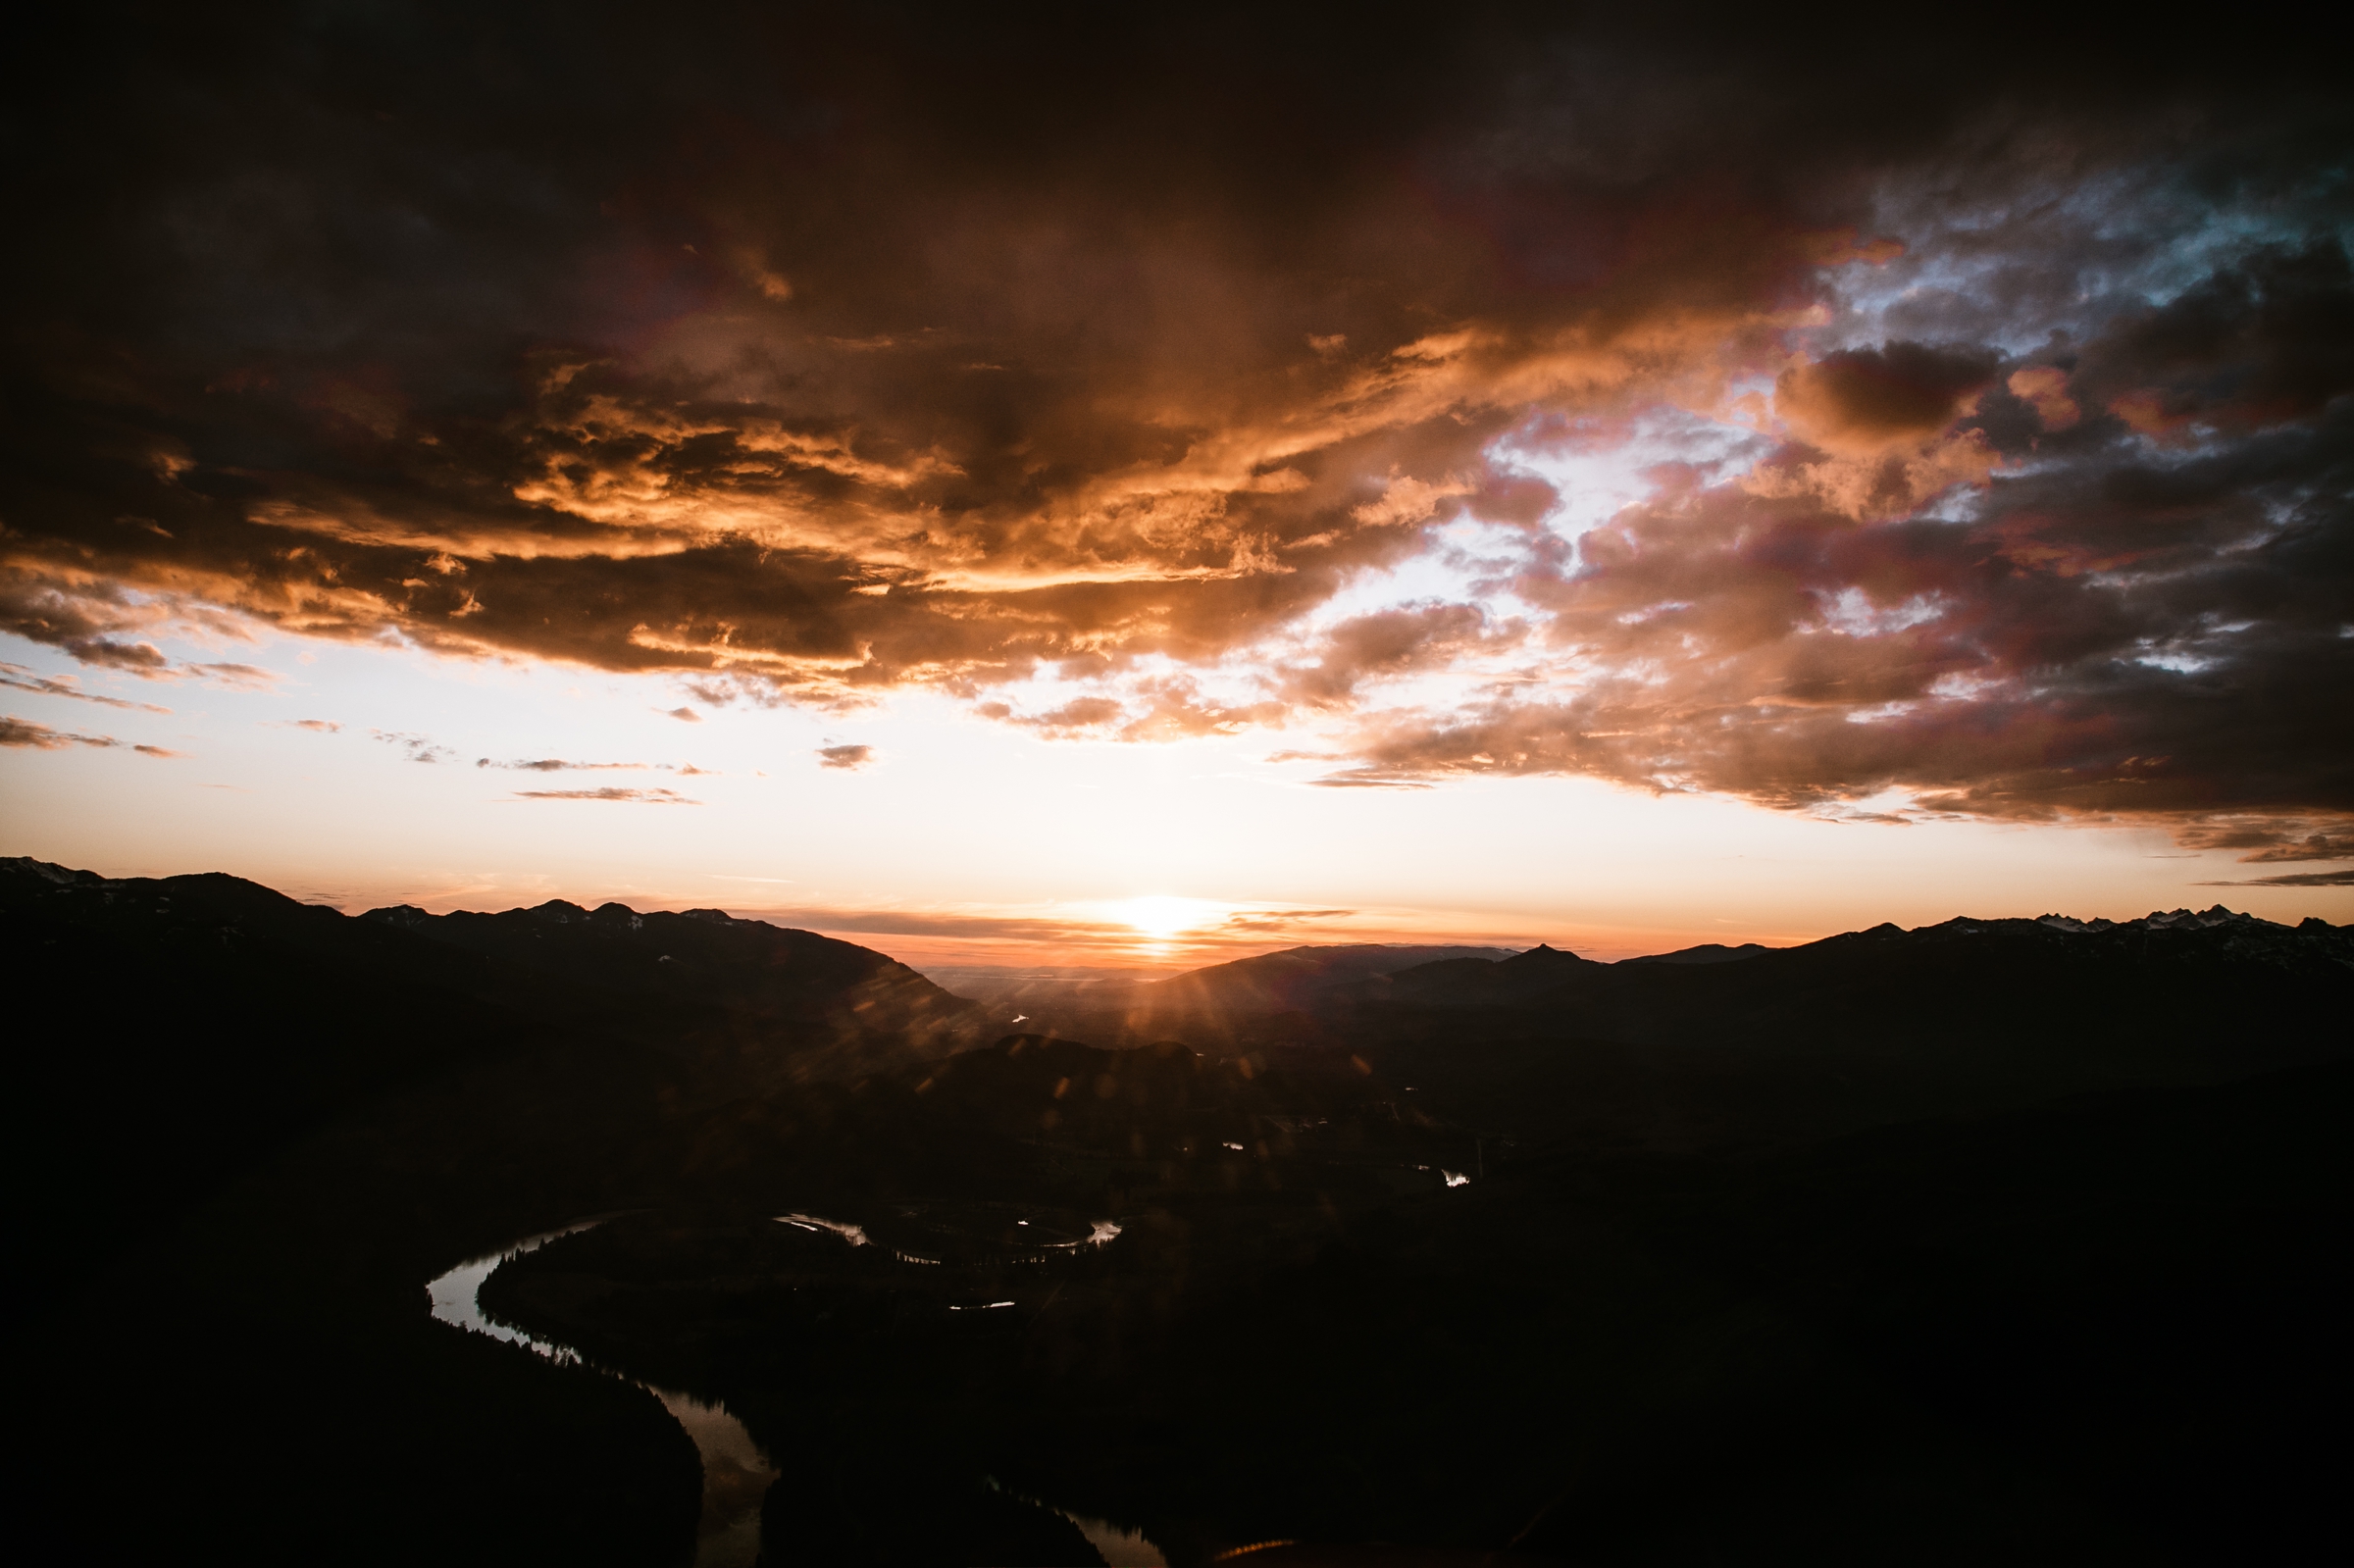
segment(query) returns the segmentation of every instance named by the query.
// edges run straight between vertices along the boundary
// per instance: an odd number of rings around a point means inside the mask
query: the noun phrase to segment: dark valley
[[[1865,931],[1791,949],[1708,949],[1604,966],[1564,954],[1305,947],[1144,986],[1025,994],[1026,1029],[865,948],[721,915],[549,905],[493,915],[334,914],[222,875],[123,882],[20,859],[0,869],[13,1039],[19,1410],[37,1414],[48,1527],[87,1560],[223,1553],[245,1561],[1091,1563],[1127,1550],[1189,1566],[1254,1544],[1254,1560],[1619,1563],[2333,1560],[2342,1538],[2353,1081],[2354,931],[2208,911],[2091,926],[2058,917]],[[479,1282],[479,1304],[428,1301],[443,1277]]]

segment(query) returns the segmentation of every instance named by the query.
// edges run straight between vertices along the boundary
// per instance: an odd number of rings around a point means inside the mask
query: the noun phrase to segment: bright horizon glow
[[[225,871],[352,912],[405,901],[436,912],[617,899],[640,909],[710,907],[833,935],[928,968],[1096,968],[1166,973],[1301,944],[1371,941],[1558,946],[1607,960],[1706,942],[1789,944],[1879,923],[2052,913],[2118,919],[2218,901],[2276,920],[2354,918],[2354,889],[2205,885],[2254,874],[2229,851],[2184,852],[2161,830],[1960,821],[1839,823],[1703,794],[1657,795],[1573,777],[1471,777],[1421,789],[1317,788],[1314,762],[1270,762],[1286,737],[1264,733],[1151,744],[1039,739],[917,693],[851,715],[701,706],[674,681],[519,663],[440,659],[403,648],[279,637],[251,645],[166,644],[177,657],[237,660],[279,673],[274,688],[233,690],[81,671],[83,691],[171,708],[163,715],[17,690],[11,710],[52,728],[117,734],[119,748],[12,749],[0,757],[7,851],[120,876]],[[54,678],[77,670],[55,651],[7,638],[0,658]],[[822,748],[870,745],[864,767],[826,767]],[[515,771],[477,763],[596,762],[593,771]],[[639,789],[643,799],[593,798],[603,789]],[[134,754],[132,741],[180,755]]]
[[[1224,907],[1206,900],[1160,895],[1145,895],[1126,900],[1117,906],[1118,918],[1154,942],[1164,943],[1181,934],[1198,929],[1228,913]]]

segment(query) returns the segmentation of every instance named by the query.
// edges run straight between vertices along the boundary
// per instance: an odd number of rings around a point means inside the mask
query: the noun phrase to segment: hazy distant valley
[[[204,1552],[246,1561],[1198,1563],[1268,1541],[1254,1562],[2296,1562],[2339,1532],[2345,1354],[2354,930],[2184,911],[2113,926],[2054,917],[1865,930],[1794,949],[1707,949],[1607,965],[1538,950],[1300,947],[1151,984],[1027,983],[961,997],[877,952],[724,915],[550,905],[490,915],[319,910],[222,875],[124,882],[21,859],[0,864],[0,910],[16,1007],[18,1259],[60,1508],[93,1558]],[[453,1326],[468,1314],[554,1356]]]

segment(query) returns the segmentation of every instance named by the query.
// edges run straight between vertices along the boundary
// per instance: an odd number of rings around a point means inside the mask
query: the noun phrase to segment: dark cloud
[[[865,744],[837,744],[819,748],[817,752],[822,769],[854,770],[864,767],[873,759],[873,747]]]
[[[1965,405],[1993,381],[1997,357],[1981,348],[1953,349],[1900,341],[1875,348],[1838,351],[1784,372],[1777,382],[1776,407],[1797,432],[1822,446],[1877,451],[1895,441],[1932,436],[1952,424]]]
[[[2205,882],[2197,885],[2237,886],[2303,887],[2354,886],[2354,869],[2289,874],[2232,882]]]
[[[2272,863],[2328,860],[2354,860],[2354,835],[2346,834],[2329,835],[2314,834],[2301,840],[2274,845],[2240,857],[2242,863]]]
[[[339,733],[342,728],[341,723],[322,720],[276,721],[278,727],[297,729],[322,733]]]
[[[2197,423],[2242,428],[2312,417],[2354,388],[2354,280],[2344,249],[2336,240],[2314,237],[2299,245],[2272,244],[2217,271],[2163,305],[2135,312],[2120,321],[2087,352],[2074,379],[2093,402],[2147,435],[2170,435]]]
[[[175,662],[158,639],[291,632],[673,675],[703,704],[791,702],[838,712],[920,686],[1043,734],[1143,741],[1281,726],[1321,731],[1337,786],[1415,786],[1467,771],[1566,771],[1826,811],[1895,788],[1933,811],[2288,820],[2347,832],[2348,400],[2354,358],[2342,155],[2354,124],[2320,50],[2287,59],[2266,29],[2122,29],[2046,18],[2031,39],[1935,17],[1656,8],[1618,18],[1507,4],[1343,25],[1294,10],[670,10],[397,5],[154,13],[46,52],[0,109],[20,123],[10,211],[41,214],[49,241],[11,252],[0,500],[0,628],[128,675],[266,686],[255,666]],[[1582,534],[1555,520],[1584,497],[1538,458],[1637,453],[1661,411],[1747,430],[1740,462],[1676,450],[1644,458],[1646,497]],[[421,762],[450,755],[420,735],[384,735]],[[1350,597],[1396,571],[1397,604]]]
[[[85,663],[101,667],[120,669],[142,675],[161,675],[170,669],[170,661],[150,643],[128,644],[103,637],[76,637],[62,640],[59,645]]]
[[[2193,850],[2236,849],[2249,851],[2237,857],[2243,863],[2272,863],[2354,859],[2354,834],[2341,826],[2283,816],[2268,819],[2224,817],[2183,824],[2177,831],[2178,840]]]

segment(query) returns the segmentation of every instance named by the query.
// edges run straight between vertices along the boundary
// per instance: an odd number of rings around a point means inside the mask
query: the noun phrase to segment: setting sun
[[[1226,912],[1223,906],[1206,900],[1163,895],[1147,895],[1126,900],[1112,907],[1116,917],[1152,941],[1165,941],[1211,923]]]

